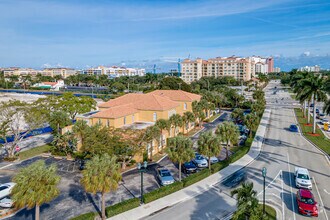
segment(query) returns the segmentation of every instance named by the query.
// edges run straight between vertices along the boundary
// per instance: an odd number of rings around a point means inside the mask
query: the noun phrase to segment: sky
[[[146,0],[56,0],[0,0],[0,67],[14,66],[40,68],[51,66],[63,66],[75,68],[83,68],[100,65],[119,65],[148,67],[157,62],[174,66],[178,59],[201,57],[205,59],[220,56],[247,56],[256,55],[277,57],[278,65],[288,69],[299,64],[290,64],[293,57],[298,59],[305,52],[304,61],[298,65],[310,65],[314,64],[330,65],[330,0],[234,0]]]

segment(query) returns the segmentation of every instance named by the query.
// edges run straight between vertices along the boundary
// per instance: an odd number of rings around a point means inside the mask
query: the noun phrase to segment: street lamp
[[[263,215],[265,215],[265,181],[267,170],[264,166],[262,169],[263,183]]]
[[[137,168],[141,174],[141,205],[143,202],[143,173],[146,172],[147,164],[148,166],[147,161],[144,161],[143,164],[139,163],[137,163]]]

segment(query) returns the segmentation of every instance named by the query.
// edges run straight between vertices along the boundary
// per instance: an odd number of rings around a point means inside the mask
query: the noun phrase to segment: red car
[[[301,214],[309,216],[313,216],[318,217],[318,212],[317,203],[314,199],[312,192],[306,189],[299,189],[297,192],[296,198],[298,206],[298,212]]]

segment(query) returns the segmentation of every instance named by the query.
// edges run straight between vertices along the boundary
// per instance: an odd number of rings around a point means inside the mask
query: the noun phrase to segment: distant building
[[[275,67],[273,72],[276,73],[280,73],[281,71],[280,67]]]
[[[26,76],[28,75],[35,76],[42,71],[38,70],[37,70],[29,68],[24,68],[12,67],[10,68],[6,68],[3,70],[4,74],[5,77],[14,76]]]
[[[53,77],[58,75],[62,77],[62,78],[66,78],[72,75],[78,74],[76,73],[78,72],[74,69],[70,68],[45,68],[41,73],[42,75],[49,76]]]
[[[266,74],[273,71],[274,66],[273,58],[264,58],[255,56],[243,58],[239,57],[233,56],[231,57],[219,57],[206,60],[199,58],[195,60],[186,59],[182,61],[180,67],[181,77],[186,83],[190,83],[199,79],[204,76],[217,77],[231,76],[238,80],[248,81],[258,73],[262,73]]]
[[[144,76],[145,74],[145,69],[134,68],[120,67],[113,66],[111,67],[97,66],[99,67],[87,69],[85,70],[79,71],[80,74],[95,75],[106,75],[110,78],[114,78],[122,76]]]
[[[307,66],[299,68],[299,71],[316,72],[320,72],[321,69],[320,66],[316,65],[314,66]]]
[[[55,91],[59,91],[61,87],[62,89],[65,85],[63,80],[59,80],[56,82],[44,82],[35,84],[31,87],[46,89],[50,89]]]

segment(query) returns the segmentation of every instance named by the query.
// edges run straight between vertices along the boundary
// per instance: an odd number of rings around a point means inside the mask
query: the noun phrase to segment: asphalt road
[[[308,168],[313,179],[313,193],[319,205],[319,215],[318,219],[328,220],[330,216],[330,177],[330,166],[323,155],[313,146],[308,142],[298,133],[293,133],[288,130],[289,124],[296,124],[293,108],[299,105],[296,101],[292,100],[288,93],[282,90],[279,82],[272,81],[265,89],[267,103],[267,107],[272,109],[271,117],[262,151],[258,159],[245,168],[246,177],[247,181],[252,181],[258,194],[258,198],[262,200],[263,179],[261,173],[263,167],[267,167],[266,188],[266,202],[273,205],[281,214],[278,219],[292,220],[301,219],[306,219],[308,218],[298,214],[295,196],[297,190],[294,185],[293,171],[295,166],[300,166]],[[163,220],[174,219],[228,219],[229,214],[235,210],[236,200],[230,197],[230,192],[233,188],[228,188],[227,184],[219,183],[210,190],[191,199],[168,208],[149,217],[147,219]],[[279,92],[274,95],[275,86]]]

